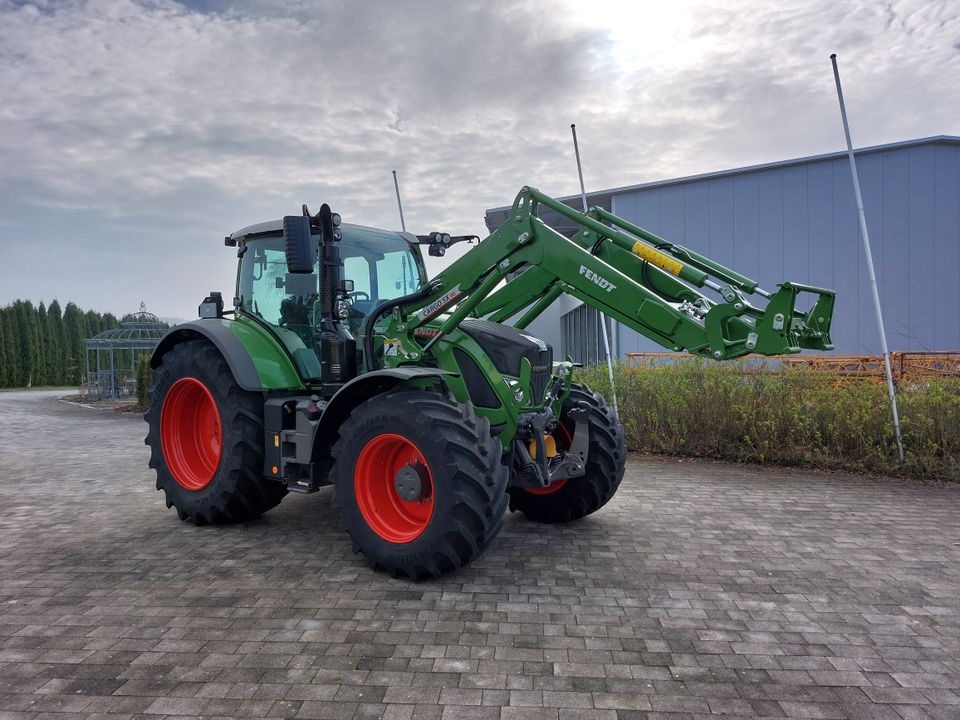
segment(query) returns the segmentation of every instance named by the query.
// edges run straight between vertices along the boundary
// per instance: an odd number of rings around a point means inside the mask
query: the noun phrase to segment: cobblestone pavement
[[[719,464],[631,459],[622,490],[609,507],[574,526],[536,526],[514,515],[491,550],[472,566],[441,581],[414,585],[373,573],[351,552],[329,503],[329,489],[311,497],[292,496],[259,521],[232,527],[198,528],[181,523],[153,489],[141,419],[66,405],[52,394],[0,392],[0,717],[225,716],[323,718],[573,720],[733,716],[817,718],[960,718],[960,487],[777,471]]]

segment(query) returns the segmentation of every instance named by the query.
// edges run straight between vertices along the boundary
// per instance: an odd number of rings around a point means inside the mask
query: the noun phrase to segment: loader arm
[[[600,208],[582,214],[528,186],[519,192],[507,221],[486,239],[439,274],[418,293],[380,307],[370,320],[389,312],[389,322],[379,334],[394,339],[395,346],[382,363],[389,367],[421,362],[431,347],[468,317],[484,317],[497,323],[521,315],[513,324],[520,329],[526,326],[564,292],[573,296],[667,348],[720,360],[738,357],[753,352],[769,355],[797,353],[802,349],[832,350],[829,334],[835,296],[834,291],[785,281],[773,293],[760,289],[757,283],[695,252],[673,244]],[[571,220],[579,230],[570,240],[543,222],[537,215],[541,204]],[[795,303],[800,293],[812,293],[818,298],[809,312],[798,311]],[[763,307],[752,304],[746,296],[759,297]],[[380,364],[368,356],[368,369]],[[702,290],[712,290],[718,297],[710,298]]]

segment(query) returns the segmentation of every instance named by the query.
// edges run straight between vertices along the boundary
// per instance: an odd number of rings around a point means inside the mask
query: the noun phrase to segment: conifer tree
[[[48,356],[50,360],[51,384],[62,385],[66,383],[66,348],[65,335],[61,307],[55,297],[47,310],[48,324],[47,336],[48,340]]]
[[[36,384],[38,375],[38,362],[40,357],[38,325],[36,309],[30,301],[17,300],[14,304],[16,326],[16,347],[17,379],[16,386],[23,387]]]
[[[85,316],[74,303],[68,302],[64,311],[64,329],[66,336],[66,354],[67,380],[69,384],[78,385],[82,382],[85,369],[84,346],[83,342],[86,336]]]
[[[83,312],[73,302],[68,302],[64,310],[55,298],[48,307],[42,301],[35,307],[30,300],[17,300],[5,307],[0,307],[0,387],[20,387],[45,385],[79,384],[85,381],[86,361],[85,341],[102,331],[120,326],[118,319],[110,313],[102,314],[92,310]]]
[[[6,342],[6,328],[5,317],[6,313],[4,309],[0,308],[0,387],[8,387],[7,375],[8,371],[7,359],[5,350]]]
[[[14,321],[14,314],[12,308],[8,307],[2,309],[2,320],[4,335],[2,346],[0,349],[4,358],[3,362],[6,369],[4,387],[13,387],[16,383],[16,333]]]
[[[46,385],[50,384],[50,365],[51,359],[48,350],[48,342],[47,335],[48,331],[47,314],[47,309],[45,304],[42,300],[38,305],[36,313],[38,346],[37,344],[38,355],[35,362],[36,368],[35,373],[34,384],[39,385]]]

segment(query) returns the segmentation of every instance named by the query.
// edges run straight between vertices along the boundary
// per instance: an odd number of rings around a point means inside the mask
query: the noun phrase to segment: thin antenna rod
[[[588,205],[585,190],[581,161],[579,150],[575,124],[571,124],[571,128],[575,152],[581,194],[582,206],[582,211],[585,215],[588,211]]]
[[[606,318],[603,313],[598,311],[599,318],[601,327],[605,353],[614,412],[618,415],[618,406],[613,373],[613,365],[611,356],[610,345],[607,329]],[[582,206],[584,215],[588,212],[588,208],[582,169],[575,124],[571,124],[571,128],[576,159],[581,193]]]
[[[835,53],[831,58],[849,158],[859,219],[862,242],[864,249],[878,328],[880,336],[886,376],[888,393],[890,400],[896,440],[900,462],[904,462],[904,454],[898,410],[891,368],[890,357],[882,315],[881,306],[862,198],[860,183],[849,128],[837,62]]]
[[[405,233],[406,229],[398,181],[397,171],[393,169],[392,173],[394,182],[402,230]]]

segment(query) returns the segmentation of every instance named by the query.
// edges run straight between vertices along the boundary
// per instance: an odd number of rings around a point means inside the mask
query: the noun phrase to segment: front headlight
[[[518,380],[507,378],[503,378],[508,387],[513,393],[514,400],[518,403],[522,403],[524,398],[524,392],[520,385]]]

